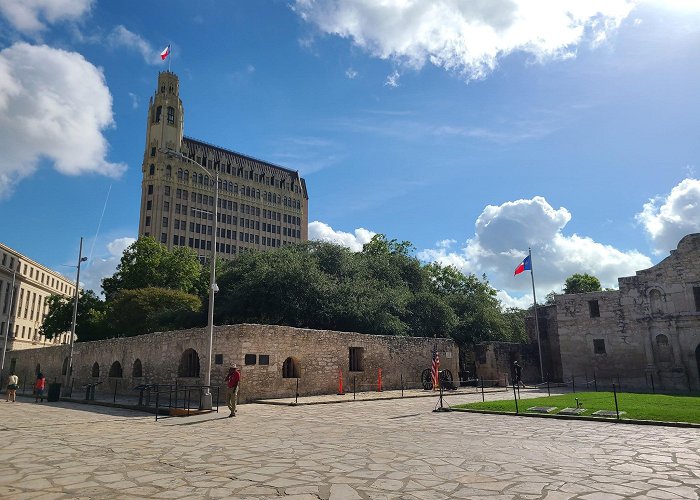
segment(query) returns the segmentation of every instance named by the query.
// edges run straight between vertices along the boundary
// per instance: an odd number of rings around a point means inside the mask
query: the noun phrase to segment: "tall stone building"
[[[47,268],[5,245],[0,242],[0,342],[4,342],[5,333],[8,332],[8,350],[18,350],[46,345],[49,341],[39,332],[48,311],[47,299],[51,295],[61,295],[69,298],[74,296],[75,284],[60,274]],[[67,332],[52,339],[50,344],[67,343],[71,333]],[[12,285],[14,279],[14,291]]]
[[[305,182],[296,171],[184,136],[184,108],[180,98],[178,76],[171,72],[161,72],[158,77],[158,86],[149,106],[146,140],[142,169],[143,175],[139,230],[139,236],[151,236],[171,249],[180,246],[188,246],[198,252],[201,258],[207,258],[211,249],[214,224],[215,176],[218,171],[218,215],[217,254],[220,258],[229,259],[242,252],[253,249],[264,250],[308,240],[308,196]],[[183,154],[184,158],[166,152],[170,150]]]

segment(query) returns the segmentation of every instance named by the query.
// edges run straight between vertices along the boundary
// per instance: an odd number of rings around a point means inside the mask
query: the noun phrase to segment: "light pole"
[[[216,283],[216,246],[218,226],[218,208],[219,180],[218,171],[214,168],[214,190],[215,194],[214,199],[213,227],[210,263],[210,278],[209,295],[208,318],[208,344],[204,382],[204,392],[201,401],[201,409],[208,410],[212,410],[212,394],[210,390],[211,380],[213,343],[214,320],[214,306],[215,294],[218,290]],[[180,158],[181,160],[195,165],[210,175],[211,173],[205,166],[177,151],[170,149],[164,152],[167,156]]]
[[[64,396],[72,395],[71,392],[70,383],[72,375],[74,342],[75,335],[77,314],[79,294],[79,284],[81,263],[87,261],[87,257],[82,257],[83,237],[80,238],[79,257],[77,267],[77,271],[73,310],[71,327],[70,346],[68,362],[65,377],[65,386],[63,392]]]
[[[7,316],[7,321],[5,330],[3,350],[2,359],[0,367],[0,383],[1,385],[4,374],[4,366],[6,354],[11,320],[13,308],[14,292],[16,277],[16,270],[12,268],[13,276],[10,294],[9,308]]]

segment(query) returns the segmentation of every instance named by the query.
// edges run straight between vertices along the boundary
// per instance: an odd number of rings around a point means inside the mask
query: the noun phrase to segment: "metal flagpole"
[[[534,267],[532,261],[531,250],[532,249],[528,248],[528,252],[530,261],[530,267],[532,283],[533,297],[534,304],[535,326],[537,337],[540,371],[541,377],[541,381],[544,382],[544,376],[541,345],[540,338],[540,333],[538,317],[537,309],[537,305],[534,280]]]
[[[169,46],[168,63],[168,72],[171,72],[171,68],[172,52],[172,47],[170,43],[169,42],[168,48]]]
[[[7,322],[5,331],[4,340],[2,359],[2,363],[0,367],[0,383],[2,382],[2,378],[4,375],[4,367],[8,340],[11,320],[12,316],[14,296],[14,292],[16,279],[16,270],[13,269],[13,277],[10,294],[10,298],[9,309],[7,317]]]

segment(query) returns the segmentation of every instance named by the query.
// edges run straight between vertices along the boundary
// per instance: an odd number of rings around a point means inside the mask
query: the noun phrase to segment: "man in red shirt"
[[[229,389],[228,406],[231,412],[229,417],[234,417],[236,414],[236,407],[237,403],[239,383],[241,378],[240,370],[239,372],[237,365],[233,365],[229,370],[228,374],[226,377],[227,386]]]

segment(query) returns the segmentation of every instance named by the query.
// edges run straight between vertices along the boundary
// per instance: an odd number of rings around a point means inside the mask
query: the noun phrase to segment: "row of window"
[[[22,265],[21,261],[17,258],[17,264],[15,269],[15,258],[12,254],[2,253],[2,266],[20,272],[23,276],[28,277],[54,289],[59,292],[68,294],[72,293],[72,288],[66,283],[39,269],[25,263]]]
[[[240,232],[238,235],[238,241],[249,243],[275,248],[292,244],[290,241],[270,238],[263,236]],[[202,250],[211,251],[211,240],[205,240],[197,238],[187,238],[184,236],[173,235],[171,243],[175,246],[189,246],[190,248]],[[218,253],[229,254],[242,253],[253,249],[240,246],[236,250],[236,245],[222,242],[217,242],[216,247]],[[167,233],[162,233],[160,242],[167,245]],[[231,240],[235,240],[235,230],[231,235]]]

